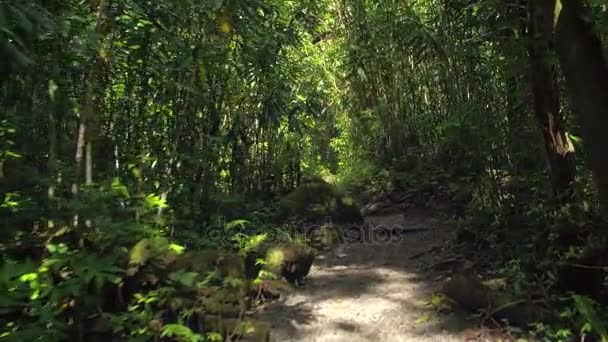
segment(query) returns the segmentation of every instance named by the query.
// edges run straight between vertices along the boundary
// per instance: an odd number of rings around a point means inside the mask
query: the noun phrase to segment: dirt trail
[[[381,226],[415,230],[399,235],[399,241],[385,242],[371,241],[347,244],[318,257],[307,279],[307,283],[282,300],[272,305],[261,314],[261,318],[273,323],[271,341],[342,341],[346,342],[369,341],[463,341],[463,336],[459,334],[467,323],[454,315],[435,315],[435,311],[425,305],[437,289],[436,274],[429,270],[439,256],[425,251],[444,246],[453,236],[453,231],[442,222],[438,213],[433,211],[368,217],[367,221],[376,232]],[[430,316],[430,321],[421,319]],[[419,256],[412,261],[411,256]]]

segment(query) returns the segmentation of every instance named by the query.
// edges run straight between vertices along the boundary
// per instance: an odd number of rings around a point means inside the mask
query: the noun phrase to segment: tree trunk
[[[584,8],[579,0],[562,0],[562,9],[558,16],[555,29],[559,58],[572,98],[574,109],[578,116],[585,148],[604,209],[608,211],[608,160],[605,149],[608,144],[608,92],[608,67],[599,38],[595,35],[584,14]]]
[[[530,39],[530,57],[535,114],[544,139],[551,175],[553,190],[557,200],[562,202],[572,198],[573,194],[573,183],[575,176],[574,149],[563,127],[564,125],[560,106],[559,91],[556,84],[555,66],[550,63],[551,58],[554,54],[553,42],[553,25],[555,0],[531,0],[528,5],[528,35]]]
[[[85,184],[90,186],[93,182],[93,164],[94,160],[93,151],[93,145],[98,139],[100,133],[99,124],[99,119],[103,90],[101,84],[101,80],[108,64],[108,55],[109,51],[104,47],[103,42],[108,27],[107,22],[108,0],[99,0],[96,7],[96,24],[95,31],[100,46],[94,59],[95,62],[88,73],[85,77],[85,96],[78,131],[75,157],[76,177],[72,187],[73,196],[78,196],[83,169],[83,160],[85,169]],[[79,226],[79,218],[76,214],[73,219],[73,226]],[[87,219],[87,224],[91,223]]]

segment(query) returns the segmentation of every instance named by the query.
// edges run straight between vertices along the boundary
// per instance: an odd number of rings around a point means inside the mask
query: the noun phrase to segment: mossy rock
[[[506,320],[512,325],[522,327],[526,327],[530,322],[543,321],[553,318],[550,312],[541,306],[532,302],[525,300],[518,300],[508,293],[504,291],[506,279],[499,278],[486,281],[483,281],[476,276],[470,273],[458,273],[453,275],[449,281],[443,285],[442,293],[456,303],[464,308],[473,312],[484,311],[497,320]]]
[[[267,252],[265,260],[267,270],[277,275],[283,276],[289,283],[298,285],[302,283],[303,278],[307,276],[309,272],[315,257],[315,253],[313,249],[304,245],[291,243],[270,248]]]
[[[320,180],[316,180],[311,182],[302,184],[289,194],[282,199],[280,203],[280,211],[282,219],[291,218],[301,219],[308,222],[322,223],[330,219],[332,223],[343,224],[356,224],[363,223],[363,218],[353,199],[342,193],[334,186],[326,182]]]
[[[233,288],[221,288],[205,295],[199,295],[197,302],[200,303],[207,313],[221,315],[225,317],[239,317],[241,313],[244,313],[247,308],[244,297],[247,293],[241,293],[241,291],[237,291]]]
[[[185,270],[198,273],[203,277],[212,272],[216,272],[219,277],[228,277],[245,279],[245,268],[244,261],[238,254],[220,250],[202,250],[200,251],[193,251],[187,252],[176,260],[174,264],[174,269],[179,270]]]
[[[455,302],[469,310],[474,312],[479,310],[486,309],[493,307],[497,303],[496,293],[483,283],[481,279],[472,274],[466,273],[458,273],[453,275],[449,281],[444,284],[442,291],[443,294]]]
[[[175,272],[192,272],[196,273],[195,281],[200,282],[206,279],[210,274],[214,275],[213,281],[209,282],[208,287],[199,287],[196,294],[197,302],[201,303],[207,313],[217,314],[229,317],[237,317],[246,310],[246,299],[248,283],[246,278],[244,261],[239,255],[225,251],[219,250],[204,250],[188,252],[176,260],[173,268]]]
[[[148,266],[152,266],[155,268],[165,269],[171,266],[176,259],[180,257],[178,253],[170,248],[170,244],[168,239],[163,237],[157,237],[155,238],[145,238],[139,241],[133,246],[129,252],[129,256],[128,267],[126,271],[126,276],[134,276],[142,268]]]

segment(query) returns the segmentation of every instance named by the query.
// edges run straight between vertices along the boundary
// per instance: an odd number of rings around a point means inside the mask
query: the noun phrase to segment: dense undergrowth
[[[246,313],[262,301],[273,299],[292,288],[280,280],[283,275],[288,281],[299,280],[309,271],[297,269],[302,261],[312,263],[312,257],[307,254],[332,245],[337,240],[315,231],[308,231],[319,225],[304,225],[302,221],[286,220],[284,204],[267,204],[257,210],[251,209],[238,220],[224,221],[219,211],[214,223],[187,234],[174,234],[175,229],[185,229],[171,219],[171,210],[164,201],[153,195],[132,195],[124,185],[114,181],[106,186],[82,188],[79,198],[67,204],[75,216],[38,223],[56,228],[27,236],[17,234],[7,237],[1,245],[3,256],[1,274],[3,331],[2,338],[13,341],[36,340],[119,340],[144,341],[161,339],[182,341],[219,340],[244,337],[262,341],[267,337],[269,328],[246,318]],[[3,206],[4,215],[14,224],[27,219],[36,208],[33,204],[6,200]],[[344,199],[329,184],[323,183],[328,196],[319,202],[320,206]],[[348,213],[342,208],[324,210],[317,217],[336,216],[348,223]],[[83,227],[76,230],[69,225],[70,220],[84,220]],[[285,273],[285,263],[292,263],[294,278]],[[166,211],[161,219],[159,209]],[[353,217],[353,222],[362,218]]]
[[[502,315],[491,302],[485,307],[473,308],[472,313],[479,314],[479,321],[490,328],[498,328],[516,336],[555,341],[566,341],[584,338],[595,340],[605,339],[607,318],[606,264],[606,223],[599,211],[596,198],[591,190],[580,191],[584,196],[566,204],[559,204],[543,190],[544,175],[540,173],[534,177],[528,176],[516,179],[505,172],[493,171],[465,176],[452,174],[450,170],[438,168],[436,164],[422,162],[424,172],[394,170],[380,172],[366,182],[377,193],[393,193],[389,197],[406,198],[413,207],[430,207],[444,211],[452,225],[457,228],[457,238],[452,248],[473,266],[463,273],[466,288],[456,290],[455,298],[464,302],[458,304],[471,309],[467,301],[476,298],[484,302],[484,296],[491,296],[491,289],[476,293],[477,280],[468,279],[470,272],[479,275],[479,279],[500,283],[500,310],[514,309]],[[496,320],[487,320],[493,315],[497,316]],[[493,203],[492,196],[501,200]],[[467,291],[463,295],[457,291]],[[488,181],[496,187],[489,186]]]

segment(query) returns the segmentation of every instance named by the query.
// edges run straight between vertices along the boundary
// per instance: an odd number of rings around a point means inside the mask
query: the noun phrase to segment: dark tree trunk
[[[573,183],[575,176],[574,149],[564,130],[564,125],[560,105],[559,92],[556,82],[555,66],[550,61],[554,55],[553,38],[554,0],[531,0],[528,5],[528,35],[530,39],[530,58],[535,114],[543,136],[549,164],[553,189],[556,198],[561,201],[571,199],[573,195]]]
[[[562,0],[563,7],[558,17],[556,28],[557,49],[564,74],[572,97],[574,110],[579,117],[584,144],[599,192],[604,209],[608,209],[608,157],[605,150],[608,145],[608,94],[608,66],[602,49],[601,42],[585,19],[584,8],[579,0]]]

